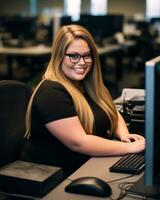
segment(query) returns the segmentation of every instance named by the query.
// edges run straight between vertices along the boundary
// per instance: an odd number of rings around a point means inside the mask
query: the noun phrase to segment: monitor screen
[[[152,17],[150,21],[151,23],[152,24],[159,22],[160,22],[160,17],[153,17],[153,19]]]
[[[72,16],[61,16],[60,21],[60,26],[67,25],[69,25],[73,23],[71,17]]]
[[[159,35],[160,33],[160,17],[154,17],[156,18],[151,18],[150,25],[151,23],[152,27],[154,27],[158,32]]]
[[[160,56],[153,59],[151,60],[146,63],[146,108],[145,125],[146,123],[145,129],[145,133],[147,142],[146,151],[146,164],[145,177],[145,181],[146,185],[160,185],[160,155],[159,157],[160,149]]]
[[[91,33],[95,39],[97,38],[101,39],[109,37],[111,37],[117,32],[122,32],[123,30],[123,15],[95,15],[81,14],[80,18],[81,19],[76,22],[75,23],[79,24],[87,28]]]
[[[6,32],[11,33],[13,39],[14,38],[19,38],[23,37],[25,39],[33,39],[34,41],[35,37],[37,28],[37,19],[36,17],[32,17],[14,16],[5,16],[3,20],[3,24],[5,31]]]
[[[144,177],[143,177],[135,184],[130,189],[131,192],[148,197],[157,198],[155,199],[160,199],[160,56],[159,56],[145,63],[145,79],[146,93],[145,114],[145,136],[146,140],[145,161],[145,168]]]

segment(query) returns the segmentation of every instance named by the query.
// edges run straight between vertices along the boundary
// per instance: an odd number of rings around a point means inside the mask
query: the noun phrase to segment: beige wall
[[[138,13],[145,15],[145,12],[146,0],[108,0],[108,12],[111,13],[122,13],[126,15],[132,15],[132,16]],[[28,15],[29,13],[29,0],[0,0],[0,14],[24,14]],[[52,8],[57,7],[62,9],[63,11],[64,1],[62,0],[37,0],[37,8],[38,14],[41,14],[43,9],[46,8]],[[82,0],[82,13],[86,13],[89,12],[89,8],[90,0]]]
[[[0,12],[1,16],[3,14],[13,15],[14,14],[28,14],[29,12],[29,6],[28,4],[29,0],[0,0]]]
[[[11,15],[16,14],[20,14],[29,15],[29,4],[30,0],[0,0],[0,14],[7,14]],[[41,14],[43,9],[46,8],[53,8],[57,7],[63,9],[63,0],[37,0],[37,10],[38,14]]]
[[[63,9],[64,5],[63,0],[37,0],[37,11],[38,13],[42,13],[44,7],[45,8],[51,8],[49,9],[56,8],[60,8],[63,12]]]
[[[120,13],[120,14],[122,13],[126,15],[127,16],[134,16],[136,14],[143,14],[141,15],[145,16],[146,2],[146,0],[108,0],[108,12],[111,13]]]

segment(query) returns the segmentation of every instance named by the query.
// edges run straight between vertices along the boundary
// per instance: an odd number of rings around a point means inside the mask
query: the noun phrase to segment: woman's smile
[[[62,70],[66,77],[67,77],[72,80],[76,80],[78,81],[83,80],[90,70],[92,66],[92,60],[89,46],[88,46],[87,42],[82,39],[77,39],[73,41],[67,50],[64,59],[62,63]]]
[[[88,67],[73,67],[73,69],[76,73],[80,74],[84,74],[87,68]]]

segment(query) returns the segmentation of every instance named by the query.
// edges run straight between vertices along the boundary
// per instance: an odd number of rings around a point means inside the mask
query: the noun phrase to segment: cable
[[[118,181],[129,178],[135,175],[134,174],[121,178],[109,181],[105,182],[107,183],[110,183]],[[65,180],[73,181],[73,179],[68,178]]]
[[[126,195],[126,192],[122,191],[121,191],[118,197],[114,199],[115,198],[110,197],[111,200],[119,200],[123,199]]]
[[[119,200],[123,199],[126,195],[134,196],[135,195],[129,194],[127,192],[131,185],[132,185],[136,182],[124,182],[119,184],[118,185],[119,190],[120,188],[120,193],[118,197],[114,199],[115,198],[109,197],[110,200]],[[109,181],[105,182],[108,183],[113,183],[117,181],[120,181],[124,179],[130,178],[134,176],[134,174],[127,176],[122,178],[116,179]],[[66,180],[73,181],[73,179],[66,178],[68,179]],[[143,199],[147,199],[145,198],[140,196],[140,197],[138,196],[139,198]],[[136,195],[135,194],[136,198],[137,197]]]
[[[130,178],[134,176],[134,174],[121,178],[109,181],[106,183],[110,183],[118,181],[125,179]]]
[[[126,190],[123,189],[125,188],[121,189],[120,187],[120,191],[121,191],[118,197],[115,199],[111,197],[108,198],[111,200],[119,200],[123,199],[126,195],[126,193],[127,195]],[[130,178],[135,175],[133,174],[122,178],[116,179],[109,181],[105,182],[108,183],[114,183],[114,182],[129,178]],[[73,181],[73,179],[66,178],[68,179],[66,180]]]
[[[127,194],[128,196],[127,190],[131,187],[129,186],[134,184],[134,182],[125,182],[123,183],[118,184],[119,190],[120,188],[120,193],[118,197],[115,199],[114,199],[110,197],[111,200],[119,200],[123,199]],[[108,183],[111,183],[125,179],[130,178],[135,175],[134,174],[121,178],[110,181],[106,182]]]
[[[127,194],[126,189],[128,188],[124,187],[124,185],[123,184],[125,183],[120,183],[119,185],[118,183],[118,188],[120,189],[120,193],[118,197],[114,199],[115,198],[110,197],[111,200],[120,200],[124,198]],[[116,181],[128,178],[132,177],[134,175],[131,175],[120,179],[116,179],[110,182],[116,182]],[[132,183],[133,185],[133,182],[126,182],[129,184],[130,183],[131,184]],[[122,184],[123,186],[123,187],[121,186]]]
[[[146,200],[149,198],[147,197],[135,194],[127,193],[127,196],[129,196],[141,199]]]
[[[138,198],[143,199],[147,200],[146,199],[148,198],[141,195],[139,195],[132,193],[133,194],[129,193],[128,192],[128,191],[132,184],[133,185],[136,183],[134,182],[124,182],[122,183],[121,183],[117,186],[121,189],[120,190],[124,192],[125,194],[126,195]]]

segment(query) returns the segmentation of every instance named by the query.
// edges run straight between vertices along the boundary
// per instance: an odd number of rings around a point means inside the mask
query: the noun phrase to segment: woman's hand
[[[144,137],[140,135],[136,134],[126,134],[122,136],[121,135],[120,141],[129,143],[132,142],[140,140],[144,140]]]
[[[139,138],[138,136],[138,140],[134,140],[134,141],[130,143],[127,143],[125,144],[130,146],[130,150],[131,152],[129,153],[136,153],[141,152],[145,150],[145,141],[144,137],[140,136]],[[136,135],[135,133],[134,135]],[[136,137],[137,139],[137,136]]]

